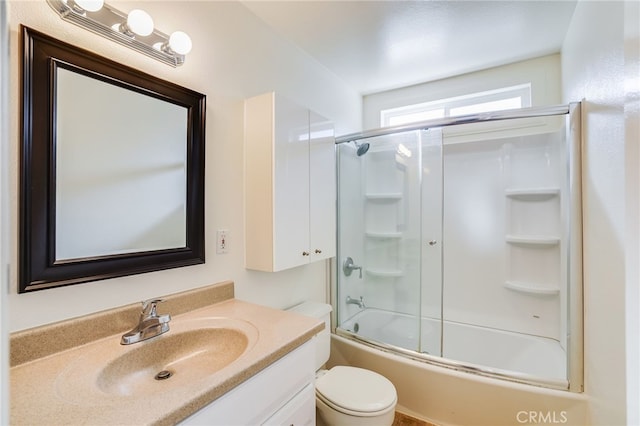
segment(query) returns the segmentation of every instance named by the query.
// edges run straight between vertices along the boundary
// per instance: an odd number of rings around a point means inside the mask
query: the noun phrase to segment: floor
[[[415,418],[400,412],[396,412],[395,415],[394,421],[392,426],[437,426],[437,425]]]
[[[394,419],[392,426],[437,426],[437,425],[430,423],[396,411]],[[326,426],[324,422],[320,417],[318,413],[316,416],[316,426]]]

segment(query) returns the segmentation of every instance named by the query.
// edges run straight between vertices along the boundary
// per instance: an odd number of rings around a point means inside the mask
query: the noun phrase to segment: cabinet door
[[[262,424],[265,426],[279,426],[283,425],[302,426],[312,426],[316,424],[315,409],[316,409],[315,392],[314,384],[310,383],[266,421]]]
[[[335,256],[335,223],[336,207],[335,144],[333,126],[328,120],[272,92],[246,100],[245,108],[245,268],[266,271],[280,271]]]
[[[178,426],[200,426],[204,425],[219,426],[238,426],[267,424],[293,424],[280,422],[292,422],[296,425],[314,424],[315,414],[314,368],[315,340],[310,340],[260,372],[221,396],[211,403],[180,422]]]
[[[275,103],[274,162],[273,166],[274,180],[274,257],[273,262],[275,271],[282,270],[309,263],[309,122],[309,110],[276,95]]]
[[[309,166],[309,189],[310,243],[309,248],[312,261],[335,257],[336,237],[336,174],[334,129],[332,122],[317,114],[310,111]]]

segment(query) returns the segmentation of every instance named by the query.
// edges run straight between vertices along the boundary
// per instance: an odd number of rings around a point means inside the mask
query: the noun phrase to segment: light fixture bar
[[[155,29],[149,36],[128,35],[118,30],[121,24],[127,24],[127,14],[105,3],[101,9],[95,12],[85,11],[72,5],[73,0],[47,0],[48,4],[59,14],[61,18],[137,51],[174,67],[181,65],[185,62],[185,55],[179,54],[165,47],[169,45],[169,36],[162,32]]]

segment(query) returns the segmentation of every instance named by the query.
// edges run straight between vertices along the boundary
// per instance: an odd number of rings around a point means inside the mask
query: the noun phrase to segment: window
[[[531,107],[531,85],[528,83],[520,85],[466,95],[388,109],[381,111],[381,123],[382,127],[399,125],[439,118],[450,117],[494,111]]]

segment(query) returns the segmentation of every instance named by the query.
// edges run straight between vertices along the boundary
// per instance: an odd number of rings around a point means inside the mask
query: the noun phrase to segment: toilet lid
[[[322,397],[336,406],[347,410],[365,413],[383,411],[396,403],[396,390],[392,383],[385,377],[372,371],[354,367],[342,366],[335,366],[316,380],[316,392]]]

